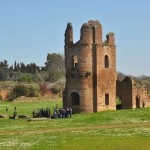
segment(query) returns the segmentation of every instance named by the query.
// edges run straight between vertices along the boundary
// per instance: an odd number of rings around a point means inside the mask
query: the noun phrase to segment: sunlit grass
[[[10,119],[0,119],[0,146],[2,150],[9,149],[13,150],[20,149],[30,150],[43,149],[45,150],[50,149],[60,149],[65,150],[69,149],[74,150],[98,150],[100,149],[105,150],[109,149],[120,150],[130,150],[134,149],[143,150],[149,150],[150,144],[150,108],[144,108],[146,109],[123,110],[109,111],[105,111],[96,113],[84,114],[74,114],[72,118],[58,119],[50,119],[42,121],[32,121],[28,122],[27,119],[20,119],[16,120]],[[0,114],[6,114],[6,107],[8,107],[8,115],[12,116],[15,107],[16,105],[18,115],[26,115],[30,117],[32,116],[32,111],[42,108],[50,108],[52,112],[57,103],[62,108],[62,101],[35,101],[31,102],[4,102],[0,103]]]

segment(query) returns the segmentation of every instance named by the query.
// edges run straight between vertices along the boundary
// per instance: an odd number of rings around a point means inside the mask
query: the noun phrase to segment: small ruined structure
[[[121,102],[122,108],[126,109],[127,108],[142,108],[144,103],[145,108],[146,107],[150,107],[150,97],[147,89],[143,83],[138,80],[134,77],[131,77],[127,76],[128,77],[125,77],[123,81],[117,81],[116,87],[117,87],[116,91],[116,95],[121,99]]]
[[[65,33],[65,57],[66,79],[66,84],[63,99],[63,107],[72,107],[73,112],[96,112],[104,110],[116,110],[116,50],[114,34],[110,33],[106,36],[106,40],[104,43],[102,40],[102,28],[101,24],[97,21],[90,20],[88,23],[82,24],[81,31],[80,40],[75,43],[73,41],[73,28],[71,24],[72,23],[68,23]]]

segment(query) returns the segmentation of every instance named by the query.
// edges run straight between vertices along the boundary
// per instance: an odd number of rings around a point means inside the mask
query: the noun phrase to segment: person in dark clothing
[[[73,108],[69,107],[69,113],[70,119],[72,116],[72,109]]]
[[[143,100],[142,102],[142,108],[146,107],[145,106],[145,102]]]
[[[32,115],[33,113],[33,118],[37,117],[36,116],[36,114],[34,110],[33,112]]]
[[[8,112],[8,108],[6,106],[6,112]]]
[[[17,112],[18,111],[14,110],[14,116],[13,116],[15,120],[15,116],[17,116]]]

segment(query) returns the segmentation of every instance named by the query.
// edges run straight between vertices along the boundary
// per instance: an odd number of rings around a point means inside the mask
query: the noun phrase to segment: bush
[[[8,95],[7,98],[8,100],[12,100],[18,98],[20,96],[26,96],[33,97],[37,97],[39,93],[39,89],[35,87],[32,86],[28,87],[24,86],[26,85],[16,85]]]
[[[22,73],[18,80],[20,82],[27,82],[32,83],[33,82],[32,75],[24,73]]]
[[[43,95],[48,94],[50,93],[50,90],[47,83],[45,81],[43,84],[43,82],[39,84],[41,95],[45,96]]]
[[[56,70],[51,70],[50,72],[49,70],[49,75],[47,79],[45,80],[48,82],[55,82],[64,77],[64,76],[63,72],[60,72]]]
[[[16,85],[13,89],[13,93],[16,93],[17,97],[22,96],[27,96],[27,87],[23,85]]]
[[[15,92],[14,94],[12,90],[8,95],[7,98],[8,100],[12,101],[12,100],[17,98],[17,96]]]
[[[62,88],[60,86],[56,85],[52,86],[54,87],[50,87],[52,88],[50,89],[53,94],[57,94],[61,95],[62,91]]]
[[[37,97],[39,92],[39,89],[36,88],[32,86],[28,88],[28,92],[27,96],[32,97]]]
[[[8,69],[2,68],[0,68],[0,81],[6,81],[8,79],[9,73]]]
[[[8,100],[12,100],[20,96],[27,96],[27,90],[26,86],[22,85],[16,85],[12,90],[8,96],[8,98],[7,96]]]
[[[8,100],[12,100],[20,96],[27,96],[27,87],[23,85],[16,85],[12,90],[8,96],[7,98]]]

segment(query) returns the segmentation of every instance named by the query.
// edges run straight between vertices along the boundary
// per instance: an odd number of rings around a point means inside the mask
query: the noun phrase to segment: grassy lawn
[[[126,110],[106,111],[97,113],[85,114],[75,114],[72,118],[58,119],[50,119],[42,121],[26,121],[29,119],[20,119],[16,120],[10,119],[0,119],[0,146],[2,150],[8,149],[15,150],[20,149],[31,150],[35,150],[39,149],[44,150],[50,149],[73,150],[144,150],[150,150],[150,108],[143,109]],[[26,115],[31,118],[32,114],[32,110],[37,110],[41,108],[50,108],[51,112],[57,103],[61,108],[62,104],[62,101],[35,101],[31,102],[0,102],[0,115],[6,115],[6,106],[8,109],[8,115],[11,117],[16,106],[18,115]]]

